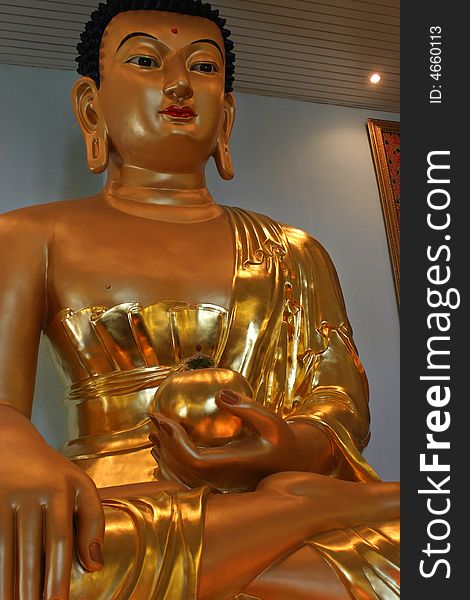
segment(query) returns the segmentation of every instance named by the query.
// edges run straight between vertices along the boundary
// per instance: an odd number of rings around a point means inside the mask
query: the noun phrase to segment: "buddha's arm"
[[[296,359],[296,382],[294,390],[295,408],[287,418],[292,424],[309,424],[321,429],[329,438],[336,456],[329,464],[329,472],[345,478],[368,480],[378,478],[359,454],[368,441],[369,431],[368,388],[367,379],[352,338],[352,330],[348,320],[341,290],[334,267],[328,255],[319,243],[304,234],[303,238],[295,240],[292,249],[297,261],[299,272],[297,292],[302,299],[298,335],[299,342]]]
[[[28,217],[26,211],[16,211],[0,217],[0,330],[2,334],[0,340],[0,401],[9,403],[22,412],[25,416],[30,417],[33,397],[38,347],[41,330],[45,318],[46,306],[46,286],[47,240],[43,230]]]
[[[73,547],[73,518],[77,517],[79,555],[84,567],[92,571],[101,568],[96,550],[102,541],[103,520],[101,504],[94,484],[85,474],[48,445],[30,422],[39,339],[46,312],[47,251],[48,242],[47,228],[41,224],[41,216],[29,209],[4,215],[0,219],[0,433],[2,442],[0,450],[0,598],[27,598],[38,600],[41,577],[40,567],[44,551],[46,557],[44,597],[67,598]]]

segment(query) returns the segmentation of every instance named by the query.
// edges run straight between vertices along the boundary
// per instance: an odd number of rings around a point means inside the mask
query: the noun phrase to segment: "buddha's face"
[[[225,56],[223,38],[217,26],[207,19],[157,11],[132,11],[118,14],[108,25],[102,40],[100,58],[100,72],[101,82],[98,94],[100,113],[108,133],[112,157],[116,163],[165,172],[190,172],[201,170],[214,151],[224,123],[224,106]]]

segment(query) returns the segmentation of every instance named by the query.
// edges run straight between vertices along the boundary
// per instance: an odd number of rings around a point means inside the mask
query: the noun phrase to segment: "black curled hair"
[[[211,5],[200,0],[108,0],[104,3],[100,3],[97,9],[91,15],[90,19],[81,35],[81,41],[77,45],[78,56],[75,60],[78,64],[77,70],[80,75],[87,76],[94,80],[99,89],[100,84],[99,57],[102,37],[107,26],[115,16],[123,12],[145,10],[157,10],[206,18],[215,23],[220,30],[223,37],[226,57],[225,76],[225,92],[231,92],[233,88],[235,65],[235,55],[233,51],[234,44],[229,38],[231,31],[225,28],[226,20],[220,17],[218,10],[212,9]]]

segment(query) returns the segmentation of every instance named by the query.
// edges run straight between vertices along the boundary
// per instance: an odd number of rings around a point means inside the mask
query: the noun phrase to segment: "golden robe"
[[[368,384],[356,350],[334,267],[321,245],[303,231],[280,224],[264,216],[239,209],[225,207],[233,235],[235,262],[230,310],[210,305],[192,306],[167,299],[145,308],[134,301],[114,307],[93,306],[76,311],[67,308],[57,315],[46,331],[66,389],[64,396],[69,436],[63,452],[93,478],[98,487],[156,480],[158,468],[150,453],[149,434],[154,395],[160,383],[199,347],[213,357],[219,367],[235,370],[247,378],[254,391],[254,398],[289,421],[300,419],[326,431],[335,449],[330,475],[359,482],[380,480],[360,454],[369,438]],[[198,566],[200,561],[206,488],[160,494],[155,497],[104,502],[107,527],[104,570],[86,575],[76,563],[72,579],[72,599],[117,600],[191,600],[197,597]],[[314,545],[336,571],[353,599],[398,599],[398,524],[381,523],[323,534],[305,542]]]

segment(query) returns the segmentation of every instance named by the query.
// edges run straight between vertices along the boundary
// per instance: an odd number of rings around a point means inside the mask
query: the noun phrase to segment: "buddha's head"
[[[232,91],[234,68],[233,43],[228,39],[230,32],[224,28],[225,22],[208,4],[202,4],[200,0],[109,0],[93,13],[79,43],[78,71],[82,76],[73,87],[74,110],[85,138],[89,168],[96,173],[104,172],[110,159],[117,167],[122,165],[165,173],[191,173],[203,171],[208,160],[212,156],[222,177],[229,180],[234,174],[229,151],[229,141],[235,114],[235,106]]]

